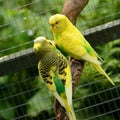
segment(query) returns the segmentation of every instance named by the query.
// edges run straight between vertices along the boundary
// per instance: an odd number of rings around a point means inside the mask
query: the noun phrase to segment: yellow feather
[[[95,64],[91,64],[103,75],[114,85],[115,85],[111,78],[107,75],[100,65]]]
[[[60,14],[56,14],[56,15],[51,16],[49,20],[49,25],[50,23],[51,27],[53,33],[54,39],[56,43],[60,50],[74,58],[78,60],[82,60],[81,59],[89,62],[93,64],[94,64],[95,68],[101,73],[114,85],[111,79],[110,78],[100,66],[102,59],[99,57],[95,51],[87,41],[82,34],[69,20],[65,15]],[[99,58],[100,60],[100,61],[98,60]]]

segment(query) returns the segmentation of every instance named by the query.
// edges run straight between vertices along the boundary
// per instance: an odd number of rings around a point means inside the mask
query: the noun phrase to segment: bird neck
[[[45,59],[43,58],[51,52],[50,50],[45,51],[45,50],[41,52],[36,52],[36,54],[39,60]]]
[[[53,35],[56,41],[57,40],[60,38],[60,33],[54,33],[53,31]]]

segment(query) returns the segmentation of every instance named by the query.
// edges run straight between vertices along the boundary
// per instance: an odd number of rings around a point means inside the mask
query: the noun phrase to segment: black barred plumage
[[[63,84],[65,85],[66,84],[66,80],[62,79]]]
[[[47,67],[50,66],[48,67],[57,66],[57,67],[54,71],[54,72],[59,71],[59,74],[66,76],[67,74],[64,70],[67,66],[67,64],[64,58],[59,55],[59,53],[57,54],[54,53],[56,52],[51,52],[50,54],[46,54],[46,56],[44,56],[44,60],[42,57],[41,62],[41,64],[39,65],[42,65],[38,67],[41,68],[40,71],[45,81],[46,82],[49,84],[50,83],[51,85],[51,83],[45,80],[46,79],[48,78],[51,79],[53,78],[49,75],[49,73],[51,69]],[[65,83],[65,79],[64,82],[62,83]]]
[[[40,63],[38,66],[39,69],[40,67],[39,71],[42,76],[44,81],[48,84],[52,84],[52,75],[51,77],[49,73],[50,69],[47,68],[46,70],[43,66],[44,66],[40,60],[41,65]],[[48,81],[48,79],[49,79],[49,80]]]
[[[67,67],[67,63],[64,61],[63,57],[58,56],[60,57],[58,57],[59,61],[59,66],[60,66],[59,70],[59,74],[61,74],[65,76],[66,76],[67,73],[63,70]]]
[[[51,77],[49,73],[50,71],[52,66],[56,66],[57,67],[53,70],[54,74],[56,71],[61,75],[65,76],[68,74],[65,72],[65,68],[67,68],[67,63],[64,57],[60,55],[62,54],[60,53],[56,51],[57,52],[53,51],[49,51],[46,55],[39,57],[40,60],[38,66],[41,76],[42,74],[43,79],[47,84],[51,84],[53,83],[52,76]],[[66,81],[65,83],[66,80],[62,79],[62,81],[65,85]]]

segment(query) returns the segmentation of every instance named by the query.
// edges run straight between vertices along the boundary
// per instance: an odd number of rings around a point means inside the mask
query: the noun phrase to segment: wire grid
[[[57,13],[61,13],[64,2],[63,0],[55,0],[51,1],[47,0],[27,0],[23,1],[19,0],[13,0],[9,1],[0,1],[0,8],[1,12],[0,15],[1,19],[0,28],[1,34],[0,41],[1,51],[0,49],[1,56],[16,52],[33,46],[32,40],[36,37],[41,35],[53,39],[49,28],[48,20],[51,15]],[[6,76],[0,77],[0,120],[34,120],[54,120],[55,118],[53,103],[53,96],[44,85],[43,81],[39,79],[37,70],[34,66],[29,69],[17,72]],[[116,119],[116,120],[120,119],[120,104],[119,106],[120,100],[120,90],[119,86],[112,87],[108,82],[107,86],[101,85],[101,81],[106,81],[106,79],[102,78],[94,81],[92,80],[85,82],[81,82],[85,79],[83,78],[80,82],[77,88],[73,97],[73,103],[75,110],[76,115],[78,119],[85,120],[107,119],[112,120]],[[102,23],[108,22],[120,18],[120,11],[117,11],[111,8],[118,5],[120,2],[119,0],[107,0],[103,4],[101,0],[92,0],[94,1],[89,1],[89,3],[83,11],[81,15],[78,20],[77,25],[80,30],[83,31],[91,27],[93,27]],[[119,69],[116,69],[115,73],[110,77],[114,78],[119,75]],[[97,17],[93,12],[96,11],[100,17]],[[108,8],[107,12],[104,8]],[[118,54],[117,58],[119,59],[120,57]],[[107,45],[108,48],[112,45]],[[113,45],[115,41],[114,40]]]

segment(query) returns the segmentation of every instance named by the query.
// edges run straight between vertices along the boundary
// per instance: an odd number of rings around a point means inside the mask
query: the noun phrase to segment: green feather
[[[54,81],[56,88],[57,92],[59,95],[64,92],[65,92],[65,88],[63,82],[62,84],[62,79],[61,81],[57,75],[55,75],[54,80]]]
[[[64,56],[68,56],[68,55],[67,51],[66,53],[64,48],[61,44],[60,49],[59,48],[56,44],[57,49],[59,49],[62,53]]]
[[[90,55],[91,49],[91,48],[86,46],[85,47],[87,51],[87,53],[89,53]]]

